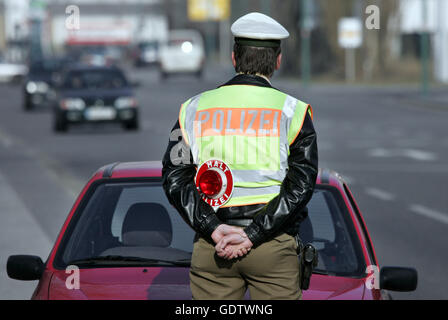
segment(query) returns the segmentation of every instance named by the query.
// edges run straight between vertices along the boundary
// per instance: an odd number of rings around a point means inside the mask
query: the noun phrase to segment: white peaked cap
[[[280,40],[289,37],[289,32],[279,23],[275,20],[268,16],[261,13],[256,12],[252,12],[241,17],[234,22],[231,27],[231,31],[234,37],[238,37],[251,39],[264,40]]]

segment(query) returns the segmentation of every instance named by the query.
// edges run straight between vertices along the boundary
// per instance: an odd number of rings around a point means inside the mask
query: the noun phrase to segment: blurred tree
[[[370,30],[366,28],[364,34],[364,43],[362,53],[362,64],[363,76],[365,80],[370,80],[374,77],[387,74],[390,67],[395,61],[397,57],[393,50],[393,41],[397,38],[397,34],[399,31],[399,27],[396,20],[399,3],[395,0],[364,0],[364,13],[364,18],[366,18],[365,9],[368,5],[376,5],[380,10],[380,30],[372,29]]]
[[[286,27],[289,32],[290,36],[284,43],[282,47],[284,54],[283,67],[282,71],[286,74],[295,76],[301,74],[301,31],[301,5],[300,1],[294,0],[285,0],[276,2],[276,4],[272,9],[272,16]],[[311,33],[311,75],[327,71],[331,68],[333,59],[333,50],[329,42],[329,35],[328,30],[321,24],[325,22],[325,13],[326,9],[323,5],[328,1],[312,1],[313,8],[308,14],[312,15],[311,20],[315,23]]]
[[[272,17],[281,23],[290,33],[290,37],[283,42],[282,47],[284,59],[283,60],[283,66],[282,71],[287,74],[298,74],[299,70],[300,62],[300,30],[298,25],[300,20],[300,1],[292,1],[289,0],[285,1],[277,1],[276,4],[275,9],[272,13]]]
[[[350,16],[355,16],[361,18],[364,26],[368,16],[365,12],[368,5],[376,5],[380,10],[380,30],[374,29],[370,30],[364,27],[364,39],[362,48],[357,53],[357,70],[362,71],[364,79],[369,80],[376,76],[386,74],[389,68],[394,63],[397,55],[391,42],[396,41],[399,30],[397,17],[398,5],[398,0],[318,0],[321,12],[320,30],[324,33],[324,37],[326,41],[328,53],[327,66],[331,72],[338,76],[342,76],[344,71],[344,50],[338,45],[338,23],[340,18]]]
[[[344,66],[345,56],[344,49],[341,48],[338,43],[338,23],[341,17],[353,16],[353,8],[354,0],[319,0],[319,4],[321,9],[321,28],[326,37],[328,45],[328,49],[331,53],[330,70],[338,76],[343,77],[344,75]]]

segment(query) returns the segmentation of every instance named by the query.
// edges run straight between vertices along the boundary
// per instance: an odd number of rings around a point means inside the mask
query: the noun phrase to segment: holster
[[[309,243],[304,245],[300,239],[298,235],[295,236],[297,247],[297,253],[299,256],[300,278],[300,286],[301,290],[306,290],[309,288],[310,280],[312,275],[313,269],[317,266],[318,262],[318,255],[317,251],[313,245]]]

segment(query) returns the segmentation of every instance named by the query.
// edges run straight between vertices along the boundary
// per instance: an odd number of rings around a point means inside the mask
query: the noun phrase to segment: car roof
[[[185,38],[193,40],[196,45],[201,44],[202,44],[203,41],[202,36],[200,32],[194,29],[176,29],[174,30],[170,30],[168,38],[171,40],[174,39],[179,39]]]
[[[162,173],[162,163],[159,161],[141,161],[139,162],[118,162],[109,164],[99,169],[94,175],[98,178],[128,178],[161,177]],[[317,184],[322,185],[332,185],[340,188],[345,182],[341,175],[332,170],[320,168],[318,172]]]
[[[118,162],[107,165],[99,169],[96,173],[96,175],[99,175],[104,178],[127,178],[150,177],[161,177],[162,171],[162,166],[161,162],[157,161],[141,161],[139,162]]]

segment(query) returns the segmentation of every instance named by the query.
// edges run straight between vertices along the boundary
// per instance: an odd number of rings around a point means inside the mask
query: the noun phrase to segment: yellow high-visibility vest
[[[311,106],[276,89],[249,85],[229,85],[202,93],[188,100],[182,105],[179,115],[179,122],[183,137],[190,147],[195,164],[199,165],[210,159],[219,159],[225,162],[231,169],[234,179],[234,190],[231,198],[223,207],[239,206],[262,203],[266,203],[279,194],[281,184],[286,175],[288,168],[289,147],[298,135],[301,129],[307,112],[312,116]]]

